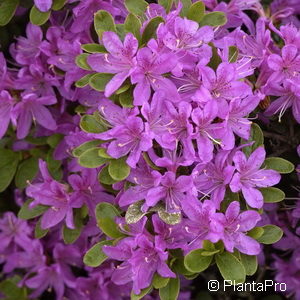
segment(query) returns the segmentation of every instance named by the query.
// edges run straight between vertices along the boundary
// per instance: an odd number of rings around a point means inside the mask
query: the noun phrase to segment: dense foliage
[[[154,1],[136,0],[0,0],[0,143],[0,299],[14,300],[37,299],[103,300],[148,299],[174,300],[197,299],[281,299],[285,297],[300,299],[300,255],[299,248],[300,190],[296,166],[300,153],[300,23],[297,16],[300,12],[299,0],[276,0],[272,1],[246,0],[219,1],[163,0]],[[280,294],[272,289],[264,293],[233,290],[208,293],[207,282],[212,279],[225,280],[240,283],[272,279],[287,286],[287,290]]]

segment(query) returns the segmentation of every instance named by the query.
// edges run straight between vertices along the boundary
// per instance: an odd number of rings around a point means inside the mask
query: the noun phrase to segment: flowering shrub
[[[198,283],[199,275],[206,279],[223,279],[238,283],[271,278],[287,284],[286,294],[300,300],[299,229],[299,185],[294,166],[298,159],[296,150],[300,140],[300,59],[299,4],[292,0],[259,1],[173,0],[147,1],[143,0],[37,0],[33,1],[1,0],[0,5],[0,117],[0,207],[2,214],[0,221],[0,260],[2,271],[0,280],[0,299],[21,300],[28,299],[102,299],[106,300],[137,299],[181,300],[208,297],[207,288]],[[249,294],[232,293],[228,297],[254,297]],[[214,294],[221,299],[222,292]]]

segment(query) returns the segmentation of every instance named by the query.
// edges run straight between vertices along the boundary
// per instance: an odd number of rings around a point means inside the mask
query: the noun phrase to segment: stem
[[[143,152],[143,157],[147,164],[153,169],[158,171],[162,171],[163,169],[155,165],[151,159],[150,158],[148,153],[147,152]]]

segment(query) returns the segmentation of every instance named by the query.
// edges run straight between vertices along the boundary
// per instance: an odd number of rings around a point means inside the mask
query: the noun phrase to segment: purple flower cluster
[[[289,107],[296,121],[300,124],[300,23],[294,18],[299,11],[296,1],[274,0],[268,13],[259,0],[219,2],[214,0],[192,1],[192,5],[179,1],[160,1],[150,4],[142,0],[100,0],[66,1],[64,8],[58,11],[53,8],[56,1],[34,0],[35,8],[42,14],[52,13],[46,27],[41,27],[28,23],[25,36],[20,36],[9,46],[9,53],[0,53],[0,150],[10,151],[0,163],[0,177],[3,165],[9,171],[5,160],[16,155],[15,200],[21,208],[17,218],[13,212],[6,212],[0,220],[0,261],[5,279],[21,276],[15,287],[30,289],[30,298],[42,297],[43,293],[54,293],[57,300],[105,299],[126,300],[136,296],[145,299],[157,299],[181,281],[182,288],[173,299],[188,299],[192,296],[184,277],[191,280],[201,271],[195,271],[189,260],[194,254],[209,262],[205,269],[215,262],[223,277],[224,270],[219,262],[226,256],[242,270],[244,276],[250,275],[241,258],[262,255],[261,243],[272,244],[280,239],[267,231],[269,224],[284,225],[276,214],[266,206],[268,193],[282,194],[275,186],[281,181],[281,173],[290,173],[282,165],[290,167],[290,163],[279,158],[267,158],[261,129],[253,120],[266,123],[278,117],[280,123]],[[285,237],[274,246],[281,250],[294,249],[290,263],[275,257],[276,281],[292,281],[290,290],[300,296],[297,273],[299,268],[298,234],[284,228]],[[291,217],[292,228],[296,227],[300,215],[297,207]],[[27,14],[26,9],[18,14]]]

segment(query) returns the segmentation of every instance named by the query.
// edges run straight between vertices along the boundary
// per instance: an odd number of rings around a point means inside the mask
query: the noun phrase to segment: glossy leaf
[[[107,51],[103,45],[92,43],[88,43],[90,44],[85,44],[81,45],[81,49],[89,53],[107,53]]]
[[[215,257],[216,263],[224,280],[229,280],[236,283],[242,283],[244,282],[246,277],[246,273],[245,269],[243,265],[238,259],[237,257],[232,254],[228,252],[222,252],[224,253],[219,253],[215,255]]]
[[[95,211],[96,215],[97,223],[100,229],[108,236],[112,238],[117,238],[125,236],[120,232],[116,223],[115,222],[115,218],[120,216],[119,212],[113,205],[109,203],[104,202],[99,204],[98,204]]]
[[[127,224],[132,224],[136,223],[144,217],[147,213],[143,212],[141,209],[141,208],[145,201],[141,200],[130,205],[127,210],[126,212],[125,219]]]
[[[184,264],[187,269],[192,272],[196,273],[201,272],[207,269],[211,263],[213,258],[213,256],[203,256],[202,254],[203,250],[202,249],[198,249],[190,252],[185,256],[184,260]]]
[[[0,192],[4,191],[9,185],[13,179],[14,176],[16,172],[19,160],[19,156],[18,153],[11,151],[13,150],[5,149],[0,149]]]
[[[86,265],[93,267],[97,267],[101,265],[107,258],[107,257],[102,250],[102,247],[105,245],[112,245],[114,241],[110,240],[106,240],[108,241],[102,241],[96,244],[91,248],[88,250],[84,256],[83,261]]]
[[[282,201],[285,197],[285,193],[281,190],[277,188],[273,187],[268,187],[266,188],[261,188],[260,190],[263,195],[264,201],[266,203],[274,203]]]
[[[75,86],[81,88],[85,87],[85,86],[89,85],[89,82],[91,78],[94,74],[95,73],[90,73],[92,74],[88,74],[84,76],[75,82]]]
[[[113,77],[114,76],[113,74],[105,73],[96,73],[90,78],[89,83],[91,87],[97,91],[103,92],[104,91],[107,84]]]
[[[221,26],[225,25],[227,23],[227,19],[225,13],[223,12],[215,11],[205,14],[204,16],[200,22],[200,26],[204,26],[206,25],[214,27]]]
[[[153,279],[152,284],[154,288],[159,289],[165,287],[168,283],[170,279],[170,278],[163,277],[161,276],[157,273],[155,273],[153,277]]]
[[[148,7],[148,3],[146,1],[142,0],[125,0],[125,6],[129,12],[138,16],[142,16],[144,13],[147,7]]]
[[[8,24],[14,15],[17,8],[19,4],[19,0],[5,0],[0,2],[0,26],[4,26],[4,25]]]
[[[159,289],[159,295],[161,300],[174,300],[178,299],[178,297],[180,289],[180,280],[177,276],[176,278],[170,278],[168,284],[164,287]]]
[[[99,155],[99,148],[97,147],[93,148],[92,148],[86,151],[81,155],[80,156],[78,162],[81,166],[88,168],[96,168],[101,166],[107,162],[107,159],[100,156]]]
[[[126,17],[126,19],[124,25],[124,29],[126,33],[131,32],[139,41],[141,38],[141,36],[140,31],[142,26],[141,22],[137,16],[131,13]]]
[[[37,9],[35,5],[31,8],[30,15],[30,21],[32,24],[40,26],[46,23],[50,17],[51,14],[51,10],[50,10],[46,12],[42,12]]]
[[[85,70],[90,70],[88,71],[92,70],[87,61],[87,59],[89,55],[90,54],[84,53],[82,53],[77,56],[75,61],[77,66]]]
[[[194,3],[193,3],[189,9],[188,8],[187,17],[189,19],[195,21],[199,23],[202,19],[204,17],[205,11],[205,6],[203,2],[202,1],[198,1]]]
[[[121,181],[125,179],[129,176],[130,172],[130,168],[127,164],[126,161],[127,157],[122,157],[122,158],[111,160],[108,169],[108,171],[110,175],[113,179],[117,181]]]
[[[267,158],[264,163],[264,167],[268,169],[272,169],[277,171],[282,174],[286,174],[290,173],[294,171],[294,165],[290,162],[289,161],[279,157],[269,157],[271,158]]]
[[[73,150],[72,153],[73,156],[77,157],[81,156],[84,152],[101,144],[101,141],[99,140],[91,140],[93,141],[89,141],[82,144],[78,147]]]
[[[265,244],[273,244],[280,240],[283,234],[283,231],[278,226],[272,225],[264,225],[266,226],[262,226],[262,227],[264,231],[262,235],[258,238],[257,239],[258,242]]]
[[[83,115],[80,121],[80,128],[84,131],[88,133],[100,133],[106,131],[106,127],[96,119],[94,115]]]
[[[20,164],[16,173],[15,179],[15,183],[17,187],[21,189],[26,187],[28,184],[28,182],[32,181],[36,176],[39,170],[38,163],[38,158],[36,157],[31,157]]]
[[[29,204],[33,201],[30,199],[26,201],[21,208],[18,214],[18,218],[26,220],[32,219],[43,214],[49,207],[47,206],[42,205],[38,205],[32,208],[29,208]]]
[[[110,13],[104,10],[100,10],[95,14],[94,15],[94,26],[95,30],[100,38],[102,37],[103,32],[107,31],[111,31],[116,32],[116,26],[114,22],[114,18],[112,17]]]
[[[258,264],[257,260],[257,256],[253,255],[246,255],[242,253],[240,253],[240,255],[241,261],[245,269],[246,273],[246,275],[250,275],[248,276],[254,275],[257,270]]]
[[[162,17],[158,16],[149,21],[149,22],[145,28],[142,35],[142,44],[147,44],[148,41],[152,38],[156,36],[156,30],[159,25],[159,24],[164,22],[164,20]]]
[[[103,184],[107,185],[111,185],[117,182],[117,181],[113,179],[110,175],[108,171],[108,166],[105,166],[100,172],[98,175],[98,180]]]

